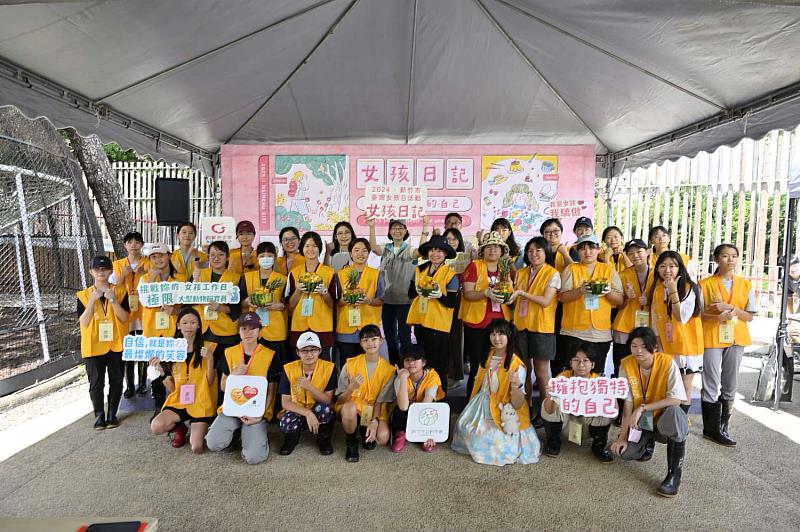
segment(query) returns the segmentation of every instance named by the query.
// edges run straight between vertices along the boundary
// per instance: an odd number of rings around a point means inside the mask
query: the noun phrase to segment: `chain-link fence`
[[[80,338],[77,323],[75,291],[84,288],[88,281],[89,258],[102,246],[99,228],[84,188],[80,166],[71,158],[67,148],[52,124],[43,120],[30,121],[15,110],[0,107],[0,381],[65,358],[80,360]]]

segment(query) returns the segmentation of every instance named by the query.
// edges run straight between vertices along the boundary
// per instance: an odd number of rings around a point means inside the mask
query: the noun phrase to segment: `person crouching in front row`
[[[559,456],[561,445],[561,433],[564,423],[578,423],[582,426],[588,426],[590,435],[593,439],[591,449],[593,454],[603,463],[609,463],[613,461],[613,457],[606,447],[609,429],[613,419],[600,416],[596,417],[576,416],[561,412],[559,404],[548,395],[543,402],[541,414],[545,421],[546,439],[544,454],[552,457]],[[577,377],[591,379],[601,376],[593,371],[595,364],[595,356],[589,344],[580,344],[570,361],[571,368],[562,372],[557,376],[566,378]]]
[[[660,495],[670,497],[677,495],[681,480],[688,429],[688,417],[679,405],[687,399],[678,367],[670,355],[656,352],[657,340],[655,333],[649,328],[640,326],[630,333],[628,344],[632,354],[621,361],[620,378],[628,378],[629,392],[625,402],[621,429],[618,438],[610,447],[612,452],[625,460],[641,460],[646,454],[651,441],[667,441],[667,475],[657,490]]]
[[[320,339],[314,332],[306,331],[299,336],[296,348],[299,359],[284,365],[283,372],[277,391],[281,396],[284,410],[279,415],[279,427],[284,436],[284,442],[278,453],[282,455],[290,455],[298,443],[302,432],[306,430],[316,434],[319,450],[322,455],[329,455],[333,453],[331,438],[335,416],[332,406],[333,396],[337,383],[334,363],[319,359],[322,352]]]

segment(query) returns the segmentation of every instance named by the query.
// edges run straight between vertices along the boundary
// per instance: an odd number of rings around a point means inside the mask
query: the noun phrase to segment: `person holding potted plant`
[[[240,282],[240,296],[242,300],[243,308],[258,315],[262,325],[259,342],[274,351],[281,362],[286,362],[286,354],[284,350],[285,342],[288,336],[286,306],[284,293],[287,281],[287,277],[275,270],[275,263],[277,256],[276,246],[271,242],[261,242],[256,250],[258,270],[244,274]]]

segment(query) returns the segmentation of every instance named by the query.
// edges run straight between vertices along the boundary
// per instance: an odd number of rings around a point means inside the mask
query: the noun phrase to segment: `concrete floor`
[[[147,430],[149,414],[140,410],[126,415],[120,428],[99,433],[93,432],[89,415],[0,463],[0,517],[145,515],[158,517],[161,530],[243,530],[261,528],[323,530],[362,529],[416,530],[529,529],[611,529],[796,530],[800,521],[800,402],[799,398],[779,413],[739,400],[731,428],[740,443],[735,449],[725,449],[702,439],[701,417],[693,413],[681,494],[672,500],[656,496],[655,490],[665,474],[666,446],[658,445],[652,462],[600,464],[583,448],[565,442],[560,458],[543,457],[538,465],[496,467],[479,465],[443,446],[430,455],[411,445],[399,456],[385,449],[363,451],[360,464],[345,463],[342,430],[337,426],[334,456],[320,456],[312,439],[305,439],[290,458],[276,455],[281,439],[276,427],[270,428],[271,456],[265,464],[247,467],[236,452],[193,455],[188,448],[173,450],[165,437],[153,437]],[[739,388],[748,401],[755,385],[757,358],[746,357]]]

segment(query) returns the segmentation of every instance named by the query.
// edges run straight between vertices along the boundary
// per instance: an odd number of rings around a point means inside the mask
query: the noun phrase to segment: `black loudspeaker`
[[[185,179],[157,178],[155,182],[155,195],[157,224],[160,226],[176,226],[184,222],[189,221],[189,180]]]

